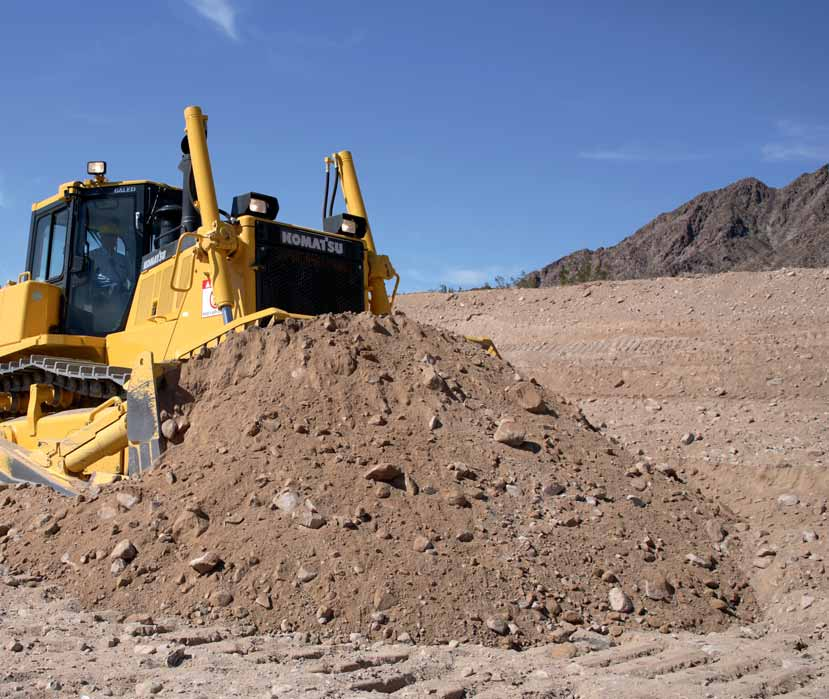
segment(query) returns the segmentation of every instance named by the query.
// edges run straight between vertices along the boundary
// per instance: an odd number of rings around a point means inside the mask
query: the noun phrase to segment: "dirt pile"
[[[176,612],[198,623],[235,618],[264,630],[300,630],[343,640],[356,631],[371,637],[436,642],[454,639],[522,645],[598,632],[615,636],[632,627],[714,629],[756,614],[751,592],[738,571],[740,533],[724,511],[687,487],[669,467],[634,462],[593,429],[578,410],[516,375],[512,367],[459,337],[400,315],[382,319],[362,315],[328,317],[237,334],[207,357],[186,363],[181,372],[174,415],[182,435],[143,480],[119,484],[73,502],[36,488],[0,493],[0,555],[9,575],[43,576],[92,607],[114,607],[127,612]]]

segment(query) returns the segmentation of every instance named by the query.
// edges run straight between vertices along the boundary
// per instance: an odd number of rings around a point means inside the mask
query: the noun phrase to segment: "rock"
[[[44,530],[44,534],[47,536],[52,536],[56,534],[60,531],[60,527],[57,521],[55,521],[48,525]]]
[[[23,651],[24,647],[20,641],[16,640],[12,640],[5,645],[5,649],[10,652],[18,653]]]
[[[420,492],[420,488],[418,484],[412,476],[407,473],[404,478],[404,485],[406,493],[411,496],[417,496]]]
[[[296,578],[300,583],[305,583],[309,582],[313,580],[317,577],[318,573],[316,571],[300,566],[299,570],[297,571]]]
[[[398,603],[396,596],[389,591],[381,588],[376,591],[373,597],[373,605],[376,612],[383,612],[397,605]],[[385,614],[381,614],[382,620],[380,617],[375,618],[373,613],[372,619],[380,623],[386,623],[387,619]]]
[[[674,589],[664,576],[661,573],[655,572],[648,575],[643,582],[644,594],[646,598],[656,601],[668,601],[673,595]]]
[[[138,551],[129,539],[124,539],[117,544],[110,554],[110,559],[120,559],[126,562],[132,561],[137,555]]]
[[[318,513],[305,508],[304,508],[293,511],[292,518],[302,527],[310,529],[320,529],[326,522],[325,517]]]
[[[729,608],[727,603],[720,599],[716,597],[708,597],[708,603],[711,608],[715,610],[723,612],[727,612]]]
[[[613,611],[629,614],[633,611],[634,607],[632,601],[622,589],[618,587],[613,587],[608,593],[608,599],[610,607]]]
[[[470,506],[470,502],[461,490],[454,489],[447,492],[444,497],[447,503],[452,506],[461,508]]]
[[[189,564],[195,571],[201,575],[206,575],[210,573],[220,566],[223,562],[217,553],[212,551],[208,551],[200,556],[191,560]]]
[[[720,543],[727,537],[727,532],[725,531],[721,522],[715,519],[708,519],[704,524],[706,532],[713,543]]]
[[[543,495],[547,497],[554,497],[560,495],[565,492],[565,487],[558,483],[554,483],[545,484],[542,490]]]
[[[434,548],[433,544],[427,537],[419,536],[415,538],[412,546],[413,550],[417,552],[422,553]]]
[[[490,617],[485,622],[488,629],[489,629],[494,633],[500,636],[505,636],[509,634],[510,630],[508,622],[501,617]]]
[[[431,390],[435,390],[448,391],[448,388],[444,380],[433,366],[430,365],[423,368],[421,381],[424,386]]]
[[[777,555],[776,550],[769,547],[762,547],[757,550],[755,555],[757,558],[768,557],[772,557]]]
[[[511,386],[508,393],[518,406],[531,413],[537,414],[541,414],[545,412],[546,408],[543,396],[540,389],[532,383],[526,382],[520,382]]]
[[[577,629],[570,637],[570,642],[580,647],[588,649],[590,651],[600,651],[609,649],[612,644],[610,638],[595,631],[584,629]]]
[[[811,543],[817,541],[819,537],[818,537],[817,533],[813,530],[806,530],[802,532],[802,538],[803,542],[807,543]]]
[[[456,540],[462,543],[467,543],[471,542],[474,538],[473,532],[468,531],[462,531],[455,536]]]
[[[375,494],[377,498],[384,499],[391,497],[391,489],[389,485],[385,483],[378,483],[375,489]]]
[[[205,513],[199,508],[195,507],[191,509],[187,509],[178,516],[173,523],[171,529],[171,533],[174,540],[178,543],[192,543],[209,528],[209,519]]]
[[[752,564],[755,568],[765,569],[769,567],[773,561],[773,558],[769,557],[761,557],[753,559]]]
[[[567,610],[561,614],[561,619],[566,622],[570,624],[577,625],[581,624],[583,620],[581,614],[573,610]]]
[[[437,415],[433,415],[430,419],[428,425],[429,429],[432,431],[436,430],[442,427],[442,423],[440,419]]]
[[[395,465],[388,463],[380,463],[369,469],[364,475],[364,479],[382,482],[391,482],[402,475],[402,471]]]
[[[188,656],[184,647],[183,646],[175,649],[168,653],[165,659],[165,665],[170,668],[178,667]]]
[[[285,490],[280,495],[273,497],[272,504],[274,508],[286,513],[290,514],[301,505],[303,500],[299,493],[292,490]]]
[[[316,612],[316,616],[317,620],[320,625],[324,625],[331,621],[334,616],[334,612],[330,607],[326,606],[320,606]]]
[[[127,491],[124,491],[117,493],[116,498],[118,505],[126,511],[130,510],[141,502],[141,496],[140,494]]]
[[[137,684],[135,688],[135,695],[138,697],[150,696],[159,694],[163,690],[163,685],[159,682],[152,680],[147,680]]]
[[[692,444],[695,440],[695,435],[689,432],[683,435],[680,440],[681,444],[688,445]]]
[[[232,593],[227,590],[217,590],[210,595],[211,600],[217,607],[227,607],[232,603],[234,598]]]
[[[576,646],[568,642],[562,642],[551,646],[549,652],[551,657],[555,659],[570,659],[576,657],[578,654],[578,650]]]
[[[686,560],[690,563],[696,565],[705,569],[709,570],[713,569],[714,565],[713,559],[708,556],[701,557],[689,552],[686,556]]]
[[[777,497],[777,502],[780,507],[792,507],[798,505],[800,501],[798,496],[793,494],[784,494]]]
[[[519,447],[524,444],[526,435],[525,431],[520,428],[512,418],[506,418],[502,420],[497,429],[494,436],[495,441],[510,446]]]
[[[113,576],[117,576],[121,574],[127,567],[127,563],[122,559],[118,558],[113,561],[110,568],[111,573]]]
[[[267,610],[272,609],[272,599],[270,594],[266,593],[262,593],[257,596],[254,602],[259,606]]]
[[[161,424],[161,432],[164,438],[168,440],[174,440],[178,433],[178,426],[175,420],[171,419],[166,419]]]
[[[565,626],[561,626],[553,630],[550,636],[551,641],[554,643],[559,644],[568,642],[570,637],[577,630],[574,628]]]

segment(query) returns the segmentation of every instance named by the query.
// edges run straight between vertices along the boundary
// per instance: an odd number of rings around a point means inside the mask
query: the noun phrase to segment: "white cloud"
[[[808,123],[794,120],[780,120],[775,124],[779,140],[763,145],[761,151],[763,159],[767,161],[829,161],[829,125]]]
[[[212,22],[231,39],[238,40],[239,36],[236,24],[236,18],[237,10],[232,4],[230,0],[186,0],[187,3],[201,15]]]
[[[453,286],[467,287],[474,286],[479,286],[488,282],[493,283],[496,277],[502,277],[507,280],[521,273],[521,270],[515,267],[484,266],[479,268],[459,267],[445,269],[441,277],[441,281]]]
[[[666,162],[700,160],[709,156],[703,153],[695,153],[668,146],[656,147],[648,147],[629,145],[616,147],[598,147],[579,152],[579,157],[583,159],[606,161],[657,161]]]

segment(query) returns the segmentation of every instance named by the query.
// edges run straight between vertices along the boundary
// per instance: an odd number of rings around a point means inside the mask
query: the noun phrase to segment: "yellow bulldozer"
[[[254,324],[265,325],[291,318],[304,319],[325,313],[357,312],[390,313],[400,280],[387,256],[377,254],[351,154],[345,150],[326,158],[322,231],[278,222],[279,203],[275,197],[252,192],[234,197],[230,214],[218,207],[207,144],[207,116],[196,106],[185,109],[180,188],[146,180],[108,181],[105,161],[88,162],[89,179],[61,184],[56,195],[34,204],[25,272],[0,291],[0,482],[45,484],[64,494],[76,494],[88,486],[139,475],[151,467],[165,447],[157,390],[170,365],[187,359]],[[346,213],[333,215],[338,186],[346,203]],[[385,284],[396,280],[391,298]]]

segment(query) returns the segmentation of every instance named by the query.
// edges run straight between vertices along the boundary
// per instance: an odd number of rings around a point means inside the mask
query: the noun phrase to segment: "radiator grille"
[[[324,313],[359,312],[364,311],[363,245],[358,241],[351,241],[306,232],[279,224],[257,221],[255,231],[256,238],[257,306],[259,310],[270,307],[307,315],[319,315]]]

